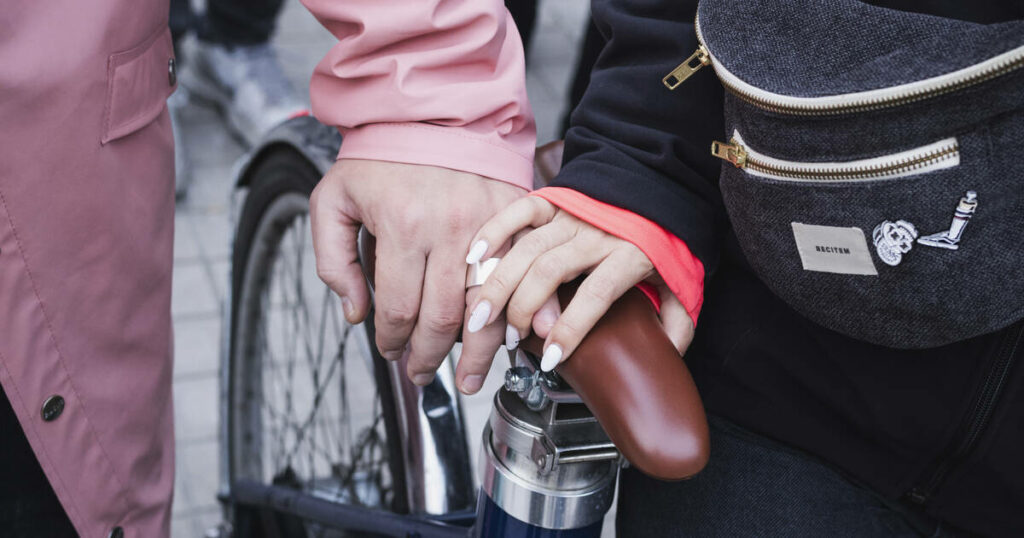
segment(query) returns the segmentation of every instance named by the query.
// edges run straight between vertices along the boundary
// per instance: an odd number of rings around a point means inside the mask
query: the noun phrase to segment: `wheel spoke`
[[[361,345],[347,345],[355,330],[341,316],[339,298],[315,277],[314,264],[305,258],[312,256],[306,205],[295,204],[295,210],[274,214],[275,205],[268,208],[266,218],[275,220],[259,229],[267,232],[253,241],[264,247],[265,253],[253,256],[247,271],[261,271],[260,276],[249,278],[241,296],[251,298],[237,309],[243,314],[238,324],[241,351],[234,363],[244,365],[243,372],[233,374],[239,400],[232,408],[241,441],[233,443],[236,472],[265,483],[276,481],[342,502],[388,508],[393,492],[380,395],[372,369],[363,367],[367,360],[349,360],[348,353],[362,353]],[[308,536],[324,532],[309,528]]]

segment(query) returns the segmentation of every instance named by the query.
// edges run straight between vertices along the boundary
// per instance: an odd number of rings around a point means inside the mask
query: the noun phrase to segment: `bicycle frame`
[[[479,489],[474,485],[464,421],[453,373],[454,357],[449,356],[430,385],[417,388],[405,375],[404,361],[386,363],[393,385],[394,406],[399,415],[401,452],[404,456],[409,516],[333,503],[287,487],[248,482],[232,484],[222,464],[220,499],[294,515],[332,528],[407,536],[440,537],[599,538],[603,519],[613,499],[620,455],[577,396],[554,375],[540,372],[535,359],[520,351],[513,357],[514,366],[506,376],[506,388],[499,391],[482,440]],[[297,117],[278,126],[236,166],[236,185],[232,209],[233,222],[248,181],[249,170],[269,154],[286,148],[297,152],[324,174],[333,163],[341,140],[337,132],[308,117]],[[363,355],[383,362],[372,343],[372,322]],[[228,462],[226,420],[221,420],[221,459]],[[230,330],[225,330],[221,348],[222,358],[227,359]],[[229,374],[221,368],[221,391],[226,394]],[[227,398],[221,398],[221,416],[227,416]],[[230,312],[225,312],[225,327],[230,327]]]

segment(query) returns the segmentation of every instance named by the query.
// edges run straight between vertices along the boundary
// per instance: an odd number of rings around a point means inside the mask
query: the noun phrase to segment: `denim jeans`
[[[196,31],[198,37],[206,41],[230,45],[253,45],[267,42],[274,30],[277,16],[283,4],[283,0],[208,0],[205,13],[198,18],[193,12],[189,0],[170,0],[170,27],[176,43],[187,31]]]
[[[705,470],[689,481],[663,482],[650,478],[634,469],[624,469],[620,478],[617,523],[617,535],[631,538],[714,537],[865,537],[922,537],[949,538],[963,535],[896,502],[887,500],[848,479],[835,469],[811,456],[743,429],[721,418],[710,417],[711,439],[711,458]]]
[[[0,388],[0,536],[7,538],[69,538],[77,535],[44,474],[21,428],[4,392]]]

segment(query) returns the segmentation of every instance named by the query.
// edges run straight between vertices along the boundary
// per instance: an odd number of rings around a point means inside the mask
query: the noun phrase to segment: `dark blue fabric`
[[[707,46],[716,60],[740,78],[758,88],[785,95],[805,97],[840,94],[889,87],[933,77],[975,64],[1024,44],[1024,20],[985,25],[943,17],[906,12],[872,6],[856,0],[714,0],[701,3],[700,24]]]
[[[71,538],[77,535],[37,461],[2,388],[0,388],[0,536],[7,538]]]
[[[995,409],[971,450],[957,459],[950,456],[967,436],[967,419],[976,405],[999,348],[1011,331],[1004,330],[932,349],[902,350],[864,342],[822,327],[786,305],[752,273],[727,219],[717,220],[719,163],[708,155],[710,141],[728,139],[722,120],[722,89],[708,67],[671,93],[661,85],[661,78],[695,50],[693,2],[606,0],[594,3],[596,23],[606,35],[618,34],[603,53],[567,137],[567,163],[556,183],[648,217],[687,241],[710,270],[696,339],[686,356],[708,409],[761,434],[811,453],[850,474],[892,503],[932,476],[936,468],[952,460],[952,469],[922,507],[932,516],[986,536],[1024,536],[1024,466],[1020,462],[1020,447],[1024,445],[1024,368],[1018,359],[995,402]],[[764,137],[764,142],[783,159],[808,154],[825,156],[857,145],[860,156],[870,156],[891,146],[912,147],[917,131],[945,126],[931,118],[905,116],[901,128],[882,141],[847,129],[831,129],[829,137]],[[982,23],[996,23],[1024,17],[1024,3],[1016,0],[870,0],[870,4]],[[962,98],[942,121],[963,133],[966,118],[983,108],[1019,106],[1021,96],[989,92],[987,99]],[[684,495],[652,488],[649,525],[688,502]],[[804,126],[802,132],[829,131],[829,121]],[[871,122],[876,118],[866,114],[860,121]]]
[[[725,101],[726,133],[739,132],[747,146],[768,156],[801,162],[840,162],[890,155],[956,136],[960,146],[960,165],[950,169],[876,181],[799,183],[761,178],[729,165],[723,167],[720,186],[732,226],[754,271],[793,308],[826,327],[869,342],[903,348],[935,347],[997,330],[1024,317],[1024,197],[1015,178],[1024,176],[1024,164],[1014,153],[998,150],[1024,138],[1024,68],[973,87],[891,108],[822,116],[789,115],[767,110],[730,95]],[[826,95],[890,87],[954,71],[1024,45],[1024,20],[985,25],[870,6],[854,0],[817,1],[715,0],[701,3],[699,24],[705,43],[717,62],[757,88],[791,96]],[[890,268],[874,253],[877,277],[804,271],[793,235],[791,223],[860,228],[870,244],[872,231],[883,221],[908,220],[923,235],[948,230],[953,208],[967,190],[979,193],[979,208],[957,252],[917,245],[900,265]]]
[[[684,240],[711,272],[719,254],[718,239],[725,220],[716,181],[720,165],[708,153],[711,134],[723,131],[722,90],[714,76],[696,77],[672,93],[661,86],[661,79],[697,47],[693,23],[697,0],[595,0],[591,6],[595,22],[607,43],[592,72],[589,85],[571,119],[571,126],[567,134],[563,169],[552,185],[571,187],[592,197],[646,216]]]
[[[913,507],[888,501],[869,490],[853,482],[836,470],[811,456],[752,433],[713,415],[710,420],[712,457],[706,469],[692,479],[678,482],[660,482],[630,468],[621,473],[616,527],[619,536],[634,538],[744,537],[831,538],[915,538],[919,537],[952,538],[963,534],[926,516]]]

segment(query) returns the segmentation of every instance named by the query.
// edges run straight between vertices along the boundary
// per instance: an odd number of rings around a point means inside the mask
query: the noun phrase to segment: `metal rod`
[[[461,526],[456,526],[415,516],[391,513],[379,510],[334,503],[288,487],[264,484],[246,480],[236,482],[232,488],[232,500],[237,503],[251,506],[268,508],[340,530],[362,531],[401,537],[415,536],[425,538],[467,538],[471,529]]]

